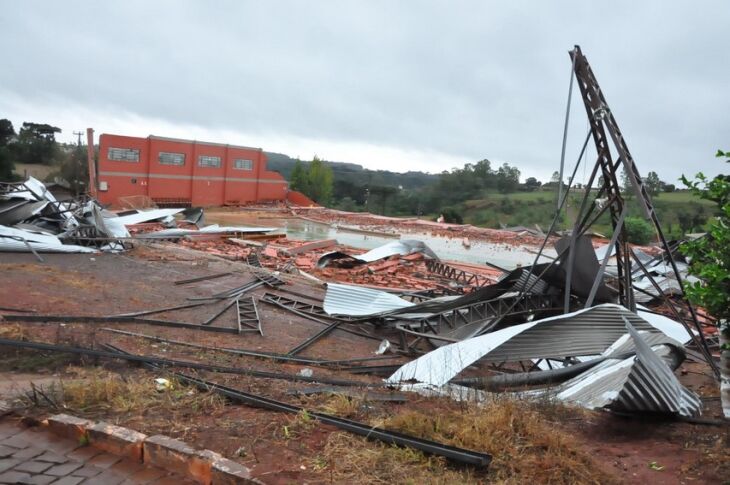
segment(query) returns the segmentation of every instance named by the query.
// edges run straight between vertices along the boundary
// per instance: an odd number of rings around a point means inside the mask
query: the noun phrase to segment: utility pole
[[[87,158],[89,177],[88,191],[90,196],[94,198],[98,198],[96,165],[94,157],[94,140],[93,136],[94,130],[91,128],[87,128]]]
[[[74,131],[73,134],[77,136],[78,139],[77,144],[79,146],[81,146],[81,136],[85,133],[78,131]]]

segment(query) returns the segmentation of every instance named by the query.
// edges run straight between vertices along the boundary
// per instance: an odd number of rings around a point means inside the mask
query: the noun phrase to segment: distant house
[[[69,200],[74,198],[74,195],[71,190],[69,185],[57,179],[57,182],[45,183],[45,185],[49,192],[59,201]]]

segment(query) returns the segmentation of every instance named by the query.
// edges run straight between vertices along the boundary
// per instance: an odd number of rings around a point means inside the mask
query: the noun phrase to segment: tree
[[[463,224],[463,219],[461,215],[455,208],[451,207],[443,208],[442,214],[444,218],[444,222],[449,223],[459,224]]]
[[[511,167],[508,163],[504,163],[497,171],[497,188],[500,193],[509,193],[515,191],[519,185],[520,170],[515,167]]]
[[[628,195],[632,193],[632,186],[630,178],[627,171],[625,167],[622,169],[621,176],[621,181],[623,192]]]
[[[9,146],[10,141],[15,137],[15,132],[12,123],[6,119],[0,119],[0,181],[13,181],[14,177],[13,173],[14,167],[11,150]]]
[[[628,241],[633,244],[644,245],[648,244],[652,239],[654,235],[654,232],[651,224],[642,218],[638,217],[626,217],[624,224]]]
[[[0,119],[0,146],[7,146],[10,141],[14,138],[16,134],[13,126],[11,121],[7,119]]]
[[[292,190],[295,190],[306,194],[309,190],[308,186],[307,173],[300,160],[297,159],[292,173],[290,179],[290,186]]]
[[[86,191],[89,178],[88,169],[87,150],[85,146],[79,145],[71,153],[66,155],[60,165],[58,175],[63,179],[69,183],[72,193],[77,196]]]
[[[657,196],[660,192],[662,183],[658,176],[656,172],[650,171],[644,179],[643,181],[647,191],[651,197]]]
[[[684,209],[680,209],[677,213],[677,217],[679,225],[683,235],[691,231],[693,223],[692,219],[692,215]]]
[[[15,177],[13,173],[14,165],[11,156],[10,150],[6,147],[0,145],[0,181],[10,182],[15,180]]]
[[[388,200],[399,191],[397,188],[392,186],[386,186],[376,185],[370,187],[369,190],[370,195],[375,199],[378,199],[380,203],[380,213],[384,215],[386,211],[386,205]]]
[[[475,177],[479,182],[482,188],[493,188],[495,185],[495,172],[491,168],[491,163],[488,159],[484,159],[477,162],[473,167],[473,173]]]
[[[328,166],[319,158],[315,155],[312,161],[309,165],[306,178],[307,182],[307,190],[306,195],[319,204],[326,205],[330,202],[333,186],[333,174],[332,169]]]
[[[715,203],[720,211],[720,215],[711,221],[705,237],[683,243],[679,249],[690,259],[689,273],[701,279],[699,282],[686,284],[686,294],[690,301],[704,308],[717,319],[720,335],[721,357],[721,400],[725,417],[730,419],[730,234],[730,175],[719,175],[711,180],[699,172],[692,182],[683,175],[681,179],[693,194]],[[730,153],[718,150],[717,157],[725,159],[726,163],[730,161]]]
[[[17,142],[13,145],[16,157],[16,161],[23,163],[51,165],[60,159],[60,150],[55,140],[55,134],[61,132],[61,129],[47,124],[41,124],[28,122],[24,122],[18,133]]]
[[[339,200],[338,209],[340,210],[349,212],[353,212],[357,211],[358,207],[357,203],[349,196],[346,196]]]
[[[534,177],[530,177],[526,179],[524,184],[526,189],[529,191],[534,191],[538,189],[541,185],[541,182],[539,181]]]

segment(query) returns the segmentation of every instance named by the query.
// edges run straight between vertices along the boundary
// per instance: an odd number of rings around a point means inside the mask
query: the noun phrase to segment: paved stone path
[[[173,474],[164,469],[147,466],[139,462],[107,453],[90,446],[82,446],[77,442],[59,437],[41,428],[23,428],[11,419],[0,420],[0,484],[53,484],[64,485],[91,484],[107,485],[130,484],[182,485],[196,483],[177,475]]]

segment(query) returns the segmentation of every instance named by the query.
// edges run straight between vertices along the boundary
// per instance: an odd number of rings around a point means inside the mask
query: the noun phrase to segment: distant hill
[[[438,179],[438,175],[415,171],[402,173],[380,170],[373,170],[367,169],[360,165],[352,163],[325,161],[332,168],[335,182],[348,182],[356,186],[401,186],[405,189],[417,189],[434,184]],[[276,171],[289,180],[295,164],[296,160],[284,154],[269,152],[265,152],[268,160],[267,165],[269,170]]]

